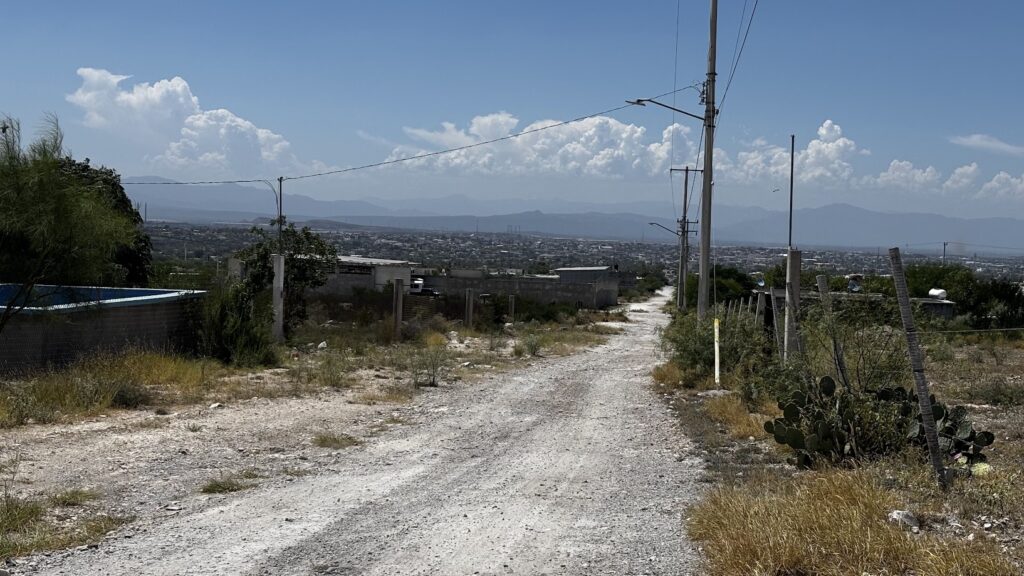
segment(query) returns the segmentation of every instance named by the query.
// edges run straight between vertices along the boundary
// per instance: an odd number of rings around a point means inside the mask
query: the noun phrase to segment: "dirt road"
[[[356,447],[330,453],[319,461],[316,475],[270,478],[245,492],[213,497],[198,495],[187,472],[161,468],[162,457],[153,455],[150,481],[181,487],[179,505],[166,506],[167,494],[139,498],[146,510],[136,512],[137,520],[107,537],[95,548],[37,556],[15,568],[15,573],[83,575],[317,574],[422,575],[571,574],[696,574],[695,552],[685,538],[682,516],[695,493],[699,462],[674,426],[671,414],[649,388],[649,372],[657,360],[657,328],[666,323],[661,295],[647,304],[633,305],[624,334],[612,336],[607,344],[567,357],[538,360],[527,367],[425,394],[403,415],[414,424],[396,426]],[[232,409],[254,426],[273,427],[275,410],[294,425],[302,416],[301,403],[315,400],[288,400]],[[221,457],[234,459],[245,437],[225,429]],[[169,442],[187,432],[154,429],[152,440]],[[249,451],[259,452],[260,438],[251,429]],[[38,449],[36,464],[45,465],[46,455]],[[128,482],[121,497],[131,500],[130,486]]]

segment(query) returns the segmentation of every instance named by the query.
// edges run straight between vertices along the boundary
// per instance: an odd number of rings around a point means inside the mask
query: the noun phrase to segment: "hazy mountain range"
[[[323,200],[285,193],[284,211],[293,221],[329,221],[365,227],[461,231],[538,233],[559,236],[675,242],[675,236],[648,223],[655,222],[674,230],[676,208],[667,203],[641,202],[608,204],[528,199],[477,200],[462,196],[393,200]],[[1024,253],[1024,221],[1010,218],[965,219],[922,213],[882,213],[843,204],[794,211],[794,243],[801,246],[885,247],[895,245],[917,244],[921,250],[941,250],[942,241],[949,242],[951,253],[998,251],[1005,248]],[[235,185],[198,186],[138,185],[132,182],[171,181],[154,177],[126,178],[124,184],[131,199],[143,206],[149,219],[200,223],[243,222],[273,216],[276,204],[270,189]],[[785,245],[787,237],[788,213],[772,211],[761,208],[715,205],[713,216],[714,242],[760,245]]]

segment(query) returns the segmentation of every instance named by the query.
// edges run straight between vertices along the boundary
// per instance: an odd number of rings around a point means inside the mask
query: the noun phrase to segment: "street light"
[[[709,98],[702,97],[707,108],[703,117],[663,103],[651,98],[642,98],[625,101],[631,105],[645,106],[649,103],[704,122],[705,145],[704,169],[699,171],[703,173],[704,179],[701,204],[702,210],[700,221],[701,225],[697,310],[699,319],[703,319],[706,313],[710,287],[707,280],[710,276],[710,241],[712,166],[714,117],[717,112],[714,108],[714,72],[713,74],[715,21],[717,10],[717,0],[712,0],[712,39],[709,54],[709,69],[708,82],[705,86]],[[687,227],[680,237],[680,262],[683,263],[685,247],[688,239],[688,222],[680,222]],[[681,310],[685,310],[685,299],[676,302]],[[687,191],[684,191],[684,220],[686,220],[685,212]]]
[[[680,233],[676,231],[670,229],[658,223],[654,222],[649,222],[649,225],[660,227],[668,232],[673,234],[680,237]]]
[[[664,104],[653,99],[644,99],[626,100],[625,103],[632,105],[645,106],[648,102],[681,114],[703,121],[704,117],[693,114],[669,105]]]

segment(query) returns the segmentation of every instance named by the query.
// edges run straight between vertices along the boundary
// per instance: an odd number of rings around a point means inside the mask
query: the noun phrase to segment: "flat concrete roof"
[[[358,256],[338,256],[337,258],[339,262],[347,264],[352,264],[372,266],[408,266],[413,263],[406,261],[381,259],[377,258],[370,258]]]

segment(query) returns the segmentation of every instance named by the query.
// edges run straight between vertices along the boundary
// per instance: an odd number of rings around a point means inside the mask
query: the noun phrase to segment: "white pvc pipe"
[[[719,318],[714,318],[714,350],[715,366],[714,377],[716,386],[720,386],[720,362],[719,345],[720,341],[719,332]]]

